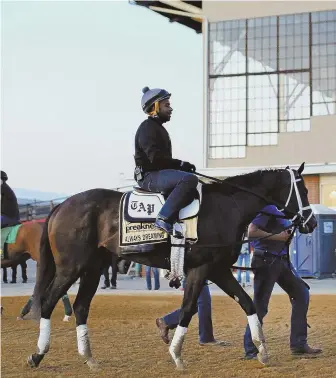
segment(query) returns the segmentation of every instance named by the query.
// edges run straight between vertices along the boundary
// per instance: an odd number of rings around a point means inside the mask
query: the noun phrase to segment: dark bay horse
[[[186,250],[185,263],[186,283],[179,325],[176,330],[169,351],[178,368],[184,367],[181,356],[183,340],[192,317],[196,312],[197,299],[206,279],[212,281],[237,302],[246,313],[251,330],[253,340],[259,349],[259,360],[264,363],[268,360],[264,336],[253,302],[234,277],[230,268],[237,260],[241,246],[236,244],[241,238],[248,224],[267,203],[275,203],[282,205],[286,214],[301,220],[303,232],[312,232],[317,223],[309,205],[306,188],[301,174],[304,164],[296,171],[291,169],[261,170],[245,175],[228,178],[222,183],[203,184],[203,197],[198,222],[198,242]],[[42,235],[40,275],[34,290],[34,309],[40,317],[40,331],[37,347],[37,352],[28,357],[28,366],[37,367],[50,347],[50,317],[58,301],[80,276],[80,287],[73,307],[76,319],[77,330],[78,352],[86,361],[89,367],[94,368],[96,363],[92,356],[88,334],[87,321],[90,304],[99,284],[101,264],[104,255],[108,251],[119,254],[126,259],[150,266],[169,269],[170,245],[165,243],[135,246],[125,251],[119,247],[119,204],[123,193],[104,189],[94,189],[74,195],[53,210],[46,222]]]

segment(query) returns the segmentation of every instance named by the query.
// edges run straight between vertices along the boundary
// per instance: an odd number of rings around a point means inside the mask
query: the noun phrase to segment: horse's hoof
[[[66,315],[65,315],[63,319],[63,322],[69,322],[70,320],[70,316]]]
[[[266,347],[264,344],[261,344],[259,348],[259,352],[257,356],[259,362],[263,364],[264,366],[268,361],[268,355]]]
[[[169,351],[171,356],[173,360],[176,365],[176,369],[179,370],[183,370],[184,368],[184,364],[180,353],[176,354],[176,353],[173,347],[170,346]]]
[[[87,364],[90,369],[90,370],[94,371],[98,371],[100,367],[99,366],[98,362],[93,359],[94,358],[89,358],[85,363]]]
[[[264,365],[268,362],[268,358],[266,355],[266,357],[262,355],[259,353],[258,353],[257,357],[259,362]]]
[[[37,368],[38,366],[33,359],[33,355],[32,355],[28,357],[27,360],[27,365],[31,368]]]
[[[184,364],[182,360],[183,359],[178,358],[180,359],[175,360],[176,365],[176,369],[179,370],[184,370],[185,368]]]
[[[39,367],[40,363],[43,359],[44,358],[44,354],[32,354],[32,355],[28,357],[27,361],[27,365],[32,368],[36,368]]]

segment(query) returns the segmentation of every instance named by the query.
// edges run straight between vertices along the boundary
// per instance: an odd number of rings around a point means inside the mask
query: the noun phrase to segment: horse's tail
[[[51,216],[59,209],[60,204],[55,207],[51,211],[46,219],[43,229],[40,242],[40,261],[37,267],[37,278],[36,283],[34,288],[32,308],[30,317],[37,319],[39,319],[41,315],[41,300],[45,295],[49,286],[52,282],[55,276],[56,267],[51,248],[48,233],[48,229],[49,223]]]

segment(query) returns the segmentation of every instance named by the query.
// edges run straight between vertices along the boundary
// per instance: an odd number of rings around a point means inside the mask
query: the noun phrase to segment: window
[[[249,20],[248,21],[248,35],[247,39],[248,53],[248,72],[272,72],[277,70],[277,17],[265,17]]]
[[[336,25],[336,11],[330,11],[328,12],[319,12],[312,15],[312,109],[313,115],[317,116],[321,115],[336,114]]]
[[[302,14],[279,17],[279,70],[282,71],[286,70],[307,69],[309,68],[309,13],[305,14]]]
[[[277,144],[278,122],[278,104],[277,100],[278,96],[278,79],[276,74],[271,75],[255,76],[248,76],[248,126],[247,130],[248,138],[248,145],[254,146],[263,145],[270,145]]]
[[[309,72],[301,72],[293,74],[287,74],[283,73],[279,74],[280,87],[279,87],[281,92],[279,98],[279,112],[280,130],[290,132],[310,131],[310,95],[309,76]]]
[[[234,158],[245,157],[246,135],[246,78],[244,77],[230,77],[211,79],[211,86],[212,88],[210,102],[210,154],[215,158]]]
[[[217,75],[238,74],[246,72],[246,61],[245,57],[246,53],[245,49],[246,29],[246,21],[229,21],[227,22],[220,22],[211,24],[210,29],[210,75]]]
[[[209,63],[210,77],[210,158],[230,158],[245,157],[246,146],[277,145],[279,132],[302,132],[310,130],[310,115],[336,114],[336,11],[320,12],[257,18],[249,20],[239,20],[210,23],[210,59]]]

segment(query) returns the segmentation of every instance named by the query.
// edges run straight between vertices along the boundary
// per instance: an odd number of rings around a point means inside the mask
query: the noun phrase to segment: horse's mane
[[[225,185],[225,182],[227,182],[243,186],[247,188],[253,187],[259,184],[261,179],[263,178],[265,174],[274,173],[281,173],[285,170],[281,169],[261,169],[250,173],[233,176],[225,178],[222,183],[216,182],[204,183],[203,188],[203,193],[225,192],[230,193],[235,192],[239,189],[233,187],[229,185]]]

